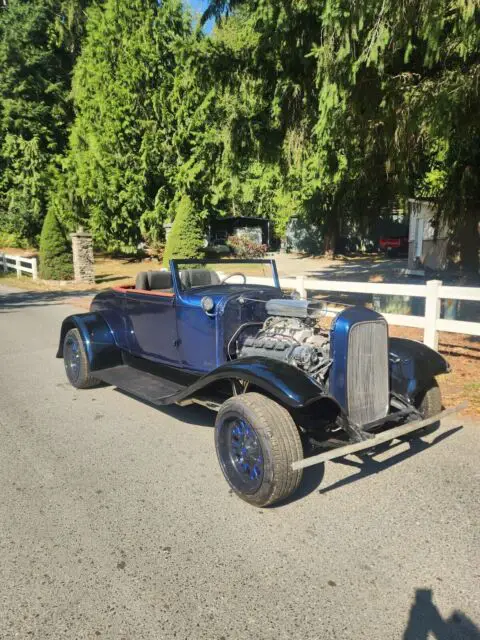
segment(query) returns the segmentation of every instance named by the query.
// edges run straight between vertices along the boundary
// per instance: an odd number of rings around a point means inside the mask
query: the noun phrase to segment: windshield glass
[[[246,260],[225,259],[217,261],[205,260],[174,260],[172,266],[177,271],[182,290],[194,289],[199,287],[229,285],[240,285],[244,284],[251,285],[278,286],[278,281],[274,260]]]

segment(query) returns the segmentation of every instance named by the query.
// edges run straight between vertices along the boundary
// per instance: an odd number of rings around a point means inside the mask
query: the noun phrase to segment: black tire
[[[293,471],[291,467],[292,463],[303,458],[303,450],[299,432],[292,418],[286,409],[271,399],[260,394],[252,392],[233,397],[226,401],[219,410],[215,425],[215,441],[217,456],[225,478],[233,490],[240,498],[253,505],[261,507],[268,506],[285,499],[295,492],[302,479],[302,470]]]
[[[80,333],[77,328],[72,328],[66,333],[63,346],[63,353],[65,369],[70,384],[78,389],[84,389],[93,387],[99,385],[100,381],[91,374],[89,365],[84,346]]]
[[[442,401],[440,389],[436,380],[432,379],[430,383],[425,387],[422,390],[416,397],[414,402],[415,406],[420,412],[424,418],[429,418],[439,413],[442,409]]]

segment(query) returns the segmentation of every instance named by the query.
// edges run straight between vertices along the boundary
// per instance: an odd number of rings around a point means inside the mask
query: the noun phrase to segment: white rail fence
[[[4,272],[8,272],[8,270],[15,270],[18,278],[24,273],[31,275],[33,279],[38,279],[38,264],[36,258],[26,258],[22,256],[11,255],[0,253],[0,269]]]
[[[441,305],[441,300],[460,300],[480,302],[480,287],[467,287],[447,286],[437,280],[432,280],[423,285],[411,284],[404,284],[351,282],[315,279],[299,275],[295,278],[280,278],[281,288],[297,291],[302,298],[306,298],[309,292],[325,292],[348,293],[416,297],[425,299],[425,311],[423,316],[392,313],[383,314],[389,324],[424,329],[424,343],[433,348],[438,348],[438,332],[443,331],[476,336],[480,336],[480,322],[453,320],[440,317]],[[265,278],[248,277],[248,282],[262,284],[271,283],[271,279]]]

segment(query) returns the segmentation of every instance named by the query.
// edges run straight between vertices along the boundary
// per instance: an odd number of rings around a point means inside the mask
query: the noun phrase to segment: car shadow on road
[[[121,389],[115,387],[115,390],[125,396],[130,397],[162,413],[164,413],[182,422],[196,426],[207,427],[213,428],[215,421],[215,414],[209,409],[201,405],[195,404],[185,406],[173,405],[158,406],[146,400],[136,397]],[[301,484],[296,492],[291,496],[285,500],[273,505],[268,508],[275,509],[281,507],[301,499],[312,493],[318,488],[322,481],[324,474],[324,465],[323,464],[308,468],[304,472]]]
[[[215,415],[210,409],[198,404],[193,404],[184,406],[180,406],[175,404],[160,406],[117,387],[113,387],[115,391],[145,405],[180,421],[194,426],[209,427],[213,428],[215,421]]]
[[[302,481],[296,492],[287,499],[270,506],[269,509],[274,510],[295,502],[304,498],[318,489],[323,479],[325,471],[325,464],[320,464],[305,469],[303,473]]]
[[[418,439],[402,440],[378,445],[372,453],[354,454],[360,460],[356,460],[351,457],[340,458],[331,462],[357,468],[358,473],[343,479],[323,489],[319,489],[318,494],[326,493],[380,472],[434,446],[463,428],[461,425],[440,434],[430,443]],[[185,406],[173,405],[159,406],[132,395],[116,387],[116,391],[180,421],[195,426],[214,428],[215,414],[209,409],[201,405],[195,404]],[[285,500],[279,502],[269,507],[269,509],[278,509],[304,498],[318,489],[322,482],[325,472],[325,464],[318,464],[304,470],[302,481],[297,491]],[[410,448],[384,461],[375,460],[373,456],[390,451],[407,442]],[[437,423],[426,430],[424,435],[429,435],[435,432],[439,425]]]
[[[185,406],[173,405],[158,406],[145,400],[132,395],[116,387],[115,391],[132,398],[162,413],[164,413],[182,422],[195,426],[208,427],[213,428],[215,421],[215,414],[209,409],[201,405],[195,404]],[[272,506],[271,509],[275,509],[286,505],[301,499],[314,492],[322,482],[324,474],[324,464],[308,468],[304,471],[301,484],[296,492],[287,499]]]
[[[204,406],[192,404],[185,406],[171,405],[158,408],[159,410],[180,421],[196,426],[208,427],[213,428],[215,423],[215,418],[216,414]]]
[[[480,630],[466,614],[457,610],[447,619],[443,618],[433,601],[433,594],[431,589],[417,589],[414,601],[410,610],[410,616],[402,640],[427,640],[433,637],[437,640],[480,640]]]
[[[25,291],[5,294],[0,292],[0,313],[5,312],[13,311],[27,307],[38,306],[46,306],[54,304],[60,304],[67,303],[71,299],[86,297],[94,295],[97,291],[93,289],[84,289],[86,290],[59,291]]]
[[[342,479],[323,489],[318,490],[320,494],[324,494],[352,483],[376,474],[380,472],[404,461],[411,457],[431,448],[464,428],[462,426],[458,426],[440,434],[430,443],[418,438],[407,440],[403,440],[378,446],[372,452],[352,454],[356,457],[350,457],[338,458],[332,462],[344,465],[358,469],[358,473]],[[375,455],[382,453],[391,451],[395,448],[408,442],[409,448],[385,460],[380,461],[375,459]],[[433,433],[431,428],[428,433]]]

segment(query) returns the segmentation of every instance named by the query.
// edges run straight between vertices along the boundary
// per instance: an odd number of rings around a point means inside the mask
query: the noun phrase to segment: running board
[[[169,404],[173,398],[186,389],[186,386],[135,368],[128,365],[120,365],[111,368],[99,370],[94,372],[95,377],[106,383],[117,387],[121,390],[128,394],[136,397],[155,405],[160,405]]]
[[[439,421],[464,409],[469,405],[466,401],[457,406],[443,411],[429,418],[409,423],[390,429],[364,441],[334,448],[320,454],[294,462],[291,466],[293,470],[298,470],[361,451],[373,448],[380,444],[393,440]]]

